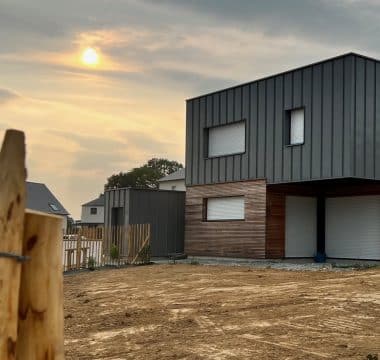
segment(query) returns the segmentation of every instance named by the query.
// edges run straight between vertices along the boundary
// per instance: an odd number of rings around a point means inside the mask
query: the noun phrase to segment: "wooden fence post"
[[[25,164],[25,142],[23,133],[15,130],[8,130],[5,135],[0,155],[0,252],[4,254],[0,258],[0,359],[5,360],[15,359],[15,354],[17,335],[17,326],[21,263],[16,258],[4,257],[8,254],[21,255],[25,205],[25,181],[26,177]]]
[[[84,232],[81,228],[78,233],[77,239],[76,254],[76,268],[79,269],[80,269],[81,265],[81,243],[82,233],[84,233]]]
[[[64,360],[63,335],[63,289],[61,229],[62,225],[62,218],[58,216],[31,211],[27,211],[25,215],[25,222],[23,244],[23,254],[31,258],[22,265],[19,305],[18,334],[16,352],[18,360],[37,360],[42,359],[53,360]]]

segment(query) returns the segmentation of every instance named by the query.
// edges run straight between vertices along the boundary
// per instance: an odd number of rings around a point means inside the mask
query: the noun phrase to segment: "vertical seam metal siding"
[[[380,180],[380,167],[378,159],[380,146],[380,110],[377,103],[380,99],[378,88],[380,81],[378,67],[380,63],[373,60],[364,60],[358,56],[350,54],[345,56],[260,80],[187,101],[187,133],[186,140],[187,186],[220,183],[229,181],[252,180],[265,177],[269,183],[278,183],[349,177],[358,177]],[[205,159],[201,150],[204,138],[203,123],[214,126],[233,122],[247,118],[247,154],[224,156],[217,159]],[[305,106],[305,145],[287,148],[284,143],[285,119],[284,111],[295,106]]]

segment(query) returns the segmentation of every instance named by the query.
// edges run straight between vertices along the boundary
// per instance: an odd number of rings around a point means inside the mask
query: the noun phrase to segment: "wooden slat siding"
[[[266,230],[266,258],[274,259],[283,258],[285,255],[285,194],[270,192],[269,190],[267,193],[267,207]]]
[[[243,258],[265,258],[266,198],[266,184],[265,180],[256,180],[228,183],[188,187],[186,195],[185,226],[185,251],[188,255],[207,256],[238,257]],[[245,221],[232,221],[210,222],[202,221],[203,217],[202,210],[204,198],[227,196],[238,196],[245,195]]]

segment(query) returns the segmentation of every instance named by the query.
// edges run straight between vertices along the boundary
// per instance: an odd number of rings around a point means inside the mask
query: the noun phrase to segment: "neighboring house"
[[[159,180],[159,189],[164,190],[186,191],[185,180],[185,168],[182,168],[160,179]]]
[[[184,240],[184,224],[185,192],[147,189],[121,188],[116,189],[110,189],[105,191],[105,223],[106,231],[112,236],[112,243],[119,244],[128,233],[128,224],[151,224],[151,253],[153,257],[166,256],[170,253],[183,252]],[[124,256],[128,248],[121,248],[122,256]]]
[[[67,221],[69,213],[58,200],[48,188],[45,184],[41,183],[31,182],[26,182],[26,187],[27,197],[26,208],[33,210],[62,216],[63,220],[62,227],[64,232],[66,232],[67,226]]]
[[[191,255],[224,256],[254,258],[312,257],[317,254],[333,258],[371,259],[380,260],[380,61],[349,52],[344,55],[244,84],[187,100],[186,151],[186,206],[185,251]]]
[[[93,200],[82,205],[81,215],[81,219],[80,223],[81,227],[95,227],[104,225],[104,194],[100,194],[100,196]]]

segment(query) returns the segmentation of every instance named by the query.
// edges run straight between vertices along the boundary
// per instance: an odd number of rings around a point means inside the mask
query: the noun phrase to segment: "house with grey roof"
[[[33,210],[61,216],[63,217],[63,223],[62,227],[64,232],[66,232],[67,226],[67,221],[69,213],[64,207],[61,203],[45,184],[41,183],[33,182],[26,182],[26,189],[27,195],[26,208]]]
[[[90,201],[82,205],[81,218],[81,226],[90,227],[95,227],[100,226],[104,224],[104,194],[100,194],[97,198]]]
[[[185,180],[185,168],[182,168],[160,179],[159,180],[159,189],[164,190],[186,191]]]

